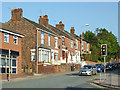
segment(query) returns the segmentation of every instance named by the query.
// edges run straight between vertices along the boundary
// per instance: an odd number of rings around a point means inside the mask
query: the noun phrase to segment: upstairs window
[[[51,42],[50,44],[51,40],[51,36],[52,35],[48,34],[48,46],[51,46]]]
[[[73,41],[71,39],[71,48],[73,48]]]
[[[55,48],[58,48],[58,39],[59,38],[55,37]]]
[[[83,47],[83,40],[82,42],[82,49]]]
[[[78,41],[76,39],[76,50],[78,47]]]
[[[45,34],[41,33],[41,44],[44,44],[44,35]]]
[[[10,43],[9,42],[9,34],[5,33],[4,34],[4,42]]]
[[[65,39],[66,38],[62,37],[62,45],[65,45]]]
[[[18,43],[18,37],[17,36],[13,36],[14,41],[13,39],[14,43],[15,44],[17,45]]]

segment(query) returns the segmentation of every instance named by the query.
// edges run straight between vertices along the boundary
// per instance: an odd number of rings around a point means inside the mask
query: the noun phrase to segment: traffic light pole
[[[105,65],[105,55],[104,58],[104,74],[106,72]]]

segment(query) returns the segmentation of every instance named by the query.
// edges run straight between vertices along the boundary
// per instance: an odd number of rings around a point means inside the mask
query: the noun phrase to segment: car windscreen
[[[84,66],[83,69],[91,69],[93,67],[91,66]]]

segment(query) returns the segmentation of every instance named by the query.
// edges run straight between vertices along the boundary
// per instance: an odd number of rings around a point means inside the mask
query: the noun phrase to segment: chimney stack
[[[43,25],[47,26],[48,24],[48,16],[46,14],[45,16],[41,15],[39,19],[39,24],[42,25]]]
[[[76,33],[75,32],[75,31],[74,27],[71,27],[70,32],[72,34]]]
[[[56,24],[56,28],[58,28],[62,30],[64,30],[64,23],[63,25],[62,21],[60,21],[59,24]]]
[[[11,12],[12,14],[12,20],[16,21],[20,21],[22,17],[23,10],[20,8],[16,9],[18,8],[13,8]]]

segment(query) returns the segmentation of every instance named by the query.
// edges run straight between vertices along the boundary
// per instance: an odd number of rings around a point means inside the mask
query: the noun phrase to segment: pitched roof
[[[68,31],[64,31],[74,37],[75,39],[80,40],[80,37],[78,35],[69,33]]]
[[[41,25],[39,24],[26,18],[24,16],[23,18],[32,24],[36,27],[47,31],[58,36],[58,34],[46,27],[47,26]]]
[[[12,28],[7,25],[8,24],[2,23],[0,21],[0,29],[4,29],[1,31],[5,30],[13,33],[18,34],[21,36],[23,36],[23,35],[17,32]]]
[[[64,36],[74,40],[75,38],[69,34],[64,30],[64,31],[51,25],[49,23],[48,27],[52,28],[54,30],[58,33],[59,33]]]

